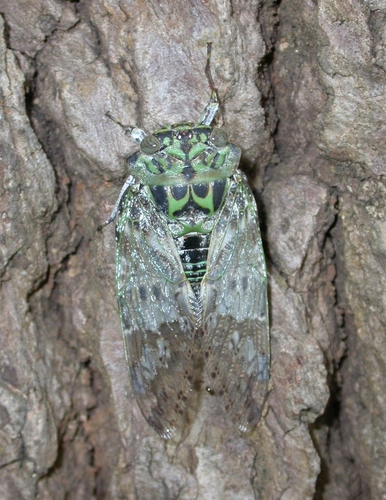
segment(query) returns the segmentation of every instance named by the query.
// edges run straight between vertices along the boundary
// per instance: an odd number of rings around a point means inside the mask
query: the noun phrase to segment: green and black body
[[[145,171],[144,189],[156,207],[164,213],[176,243],[186,277],[197,292],[206,270],[208,250],[212,225],[207,222],[212,221],[223,205],[230,183],[229,178],[232,173],[232,165],[239,163],[240,151],[238,147],[228,143],[226,137],[222,131],[206,125],[187,123],[182,123],[167,127],[155,133],[154,137],[158,139],[161,148],[150,156],[140,153],[130,158],[130,163],[134,160],[136,167],[142,163]]]
[[[198,123],[182,123],[165,127],[150,135],[137,128],[127,127],[142,149],[128,158],[129,175],[108,223],[117,218],[116,286],[126,353],[134,391],[140,407],[149,424],[164,438],[169,438],[186,424],[189,405],[197,388],[197,376],[220,401],[242,432],[250,431],[259,419],[266,396],[269,373],[269,337],[266,270],[255,201],[243,173],[238,170],[241,151],[236,145],[229,143],[224,130],[210,126],[219,105],[214,91]],[[204,372],[197,375],[197,366]]]

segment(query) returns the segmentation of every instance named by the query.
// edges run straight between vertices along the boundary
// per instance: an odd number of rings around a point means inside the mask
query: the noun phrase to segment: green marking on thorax
[[[204,229],[202,226],[203,222],[201,222],[195,225],[190,225],[181,223],[183,227],[183,228],[180,233],[177,234],[176,237],[184,236],[185,235],[194,232],[202,234],[208,234],[212,232],[212,228],[210,229]]]
[[[173,215],[177,212],[183,210],[184,207],[189,200],[190,196],[190,189],[187,189],[186,195],[181,199],[180,200],[176,200],[169,191],[168,195],[169,217],[173,219],[177,218]]]
[[[179,141],[175,141],[172,145],[165,148],[166,153],[174,157],[183,161],[186,157],[186,155],[181,149]]]
[[[227,178],[235,172],[240,158],[239,148],[229,143],[223,147],[216,147],[209,140],[213,127],[206,125],[187,122],[162,128],[153,134],[158,138],[161,144],[161,148],[153,154],[141,153],[133,163],[129,163],[129,172],[138,179],[141,184],[151,186],[174,186],[207,183]],[[205,208],[210,208],[208,199]],[[190,176],[189,168],[194,174]]]
[[[158,174],[159,173],[159,169],[153,164],[152,159],[151,157],[147,157],[143,155],[142,155],[143,157],[141,158],[145,164],[150,173]]]
[[[189,152],[188,155],[189,160],[191,160],[195,158],[201,154],[201,153],[207,149],[207,147],[205,144],[201,143],[198,143],[194,145],[193,146]]]
[[[213,215],[214,211],[213,194],[213,187],[210,183],[209,187],[209,191],[207,195],[204,198],[198,197],[192,188],[190,188],[191,194],[193,199],[197,204],[198,205],[203,208],[209,210],[208,216]]]

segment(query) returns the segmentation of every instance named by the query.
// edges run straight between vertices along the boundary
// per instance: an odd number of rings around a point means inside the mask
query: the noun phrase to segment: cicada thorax
[[[212,224],[210,222],[222,207],[229,184],[228,178],[202,183],[171,186],[153,186],[149,188],[156,206],[166,215],[171,226],[179,223],[180,230],[174,236],[185,274],[194,289],[200,284],[206,271],[208,251],[210,242]]]
[[[229,178],[225,176],[221,169],[227,156],[225,151],[220,150],[209,141],[213,130],[218,130],[208,126],[196,125],[189,123],[173,125],[154,134],[165,147],[151,157],[149,169],[157,168],[160,174],[164,175],[161,183],[147,186],[149,194],[157,208],[166,216],[168,225],[173,228],[171,232],[175,240],[185,274],[195,291],[199,292],[199,286],[206,271],[211,232],[214,220],[223,205],[229,186]]]

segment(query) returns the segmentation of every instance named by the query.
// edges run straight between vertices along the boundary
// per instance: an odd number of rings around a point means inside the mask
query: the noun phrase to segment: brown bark
[[[386,321],[385,127],[386,9],[381,1],[329,0],[237,1],[193,0],[188,2],[118,1],[0,0],[4,23],[0,47],[1,133],[0,262],[1,294],[0,321],[0,498],[5,499],[120,499],[358,499],[382,498],[386,489],[385,437]],[[225,125],[231,139],[243,148],[243,165],[257,189],[270,276],[270,303],[272,346],[270,393],[263,420],[251,436],[239,436],[211,395],[206,395],[196,422],[183,442],[164,442],[148,427],[135,403],[126,368],[114,291],[114,230],[110,225],[100,234],[95,229],[109,215],[125,176],[124,158],[137,148],[105,115],[107,110],[124,122],[152,131],[164,124],[197,120],[210,95],[204,75],[206,42],[213,41],[212,70],[223,103]]]

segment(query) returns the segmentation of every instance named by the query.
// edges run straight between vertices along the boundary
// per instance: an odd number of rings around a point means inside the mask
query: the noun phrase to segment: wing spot
[[[155,285],[153,285],[152,289],[155,299],[158,300],[160,299],[161,293],[160,288]]]
[[[146,418],[146,419],[150,426],[157,430],[160,434],[163,430],[163,428],[158,421],[158,420],[150,416]]]
[[[238,280],[234,279],[232,280],[231,281],[229,287],[230,290],[232,291],[236,289],[237,285],[237,281]]]
[[[249,396],[248,396],[245,401],[245,407],[247,408],[251,406],[252,406],[253,402],[253,399]]]
[[[162,391],[159,396],[159,398],[165,401],[168,401],[169,398],[165,390],[162,390]]]
[[[164,408],[163,410],[162,406],[158,405],[158,406],[151,408],[151,410],[154,416],[156,416],[156,417],[164,415]]]
[[[143,286],[139,286],[139,292],[140,298],[142,301],[146,301],[147,299],[147,295],[146,288]]]
[[[194,381],[193,380],[193,376],[186,370],[184,374],[184,379],[188,380],[190,382]]]

